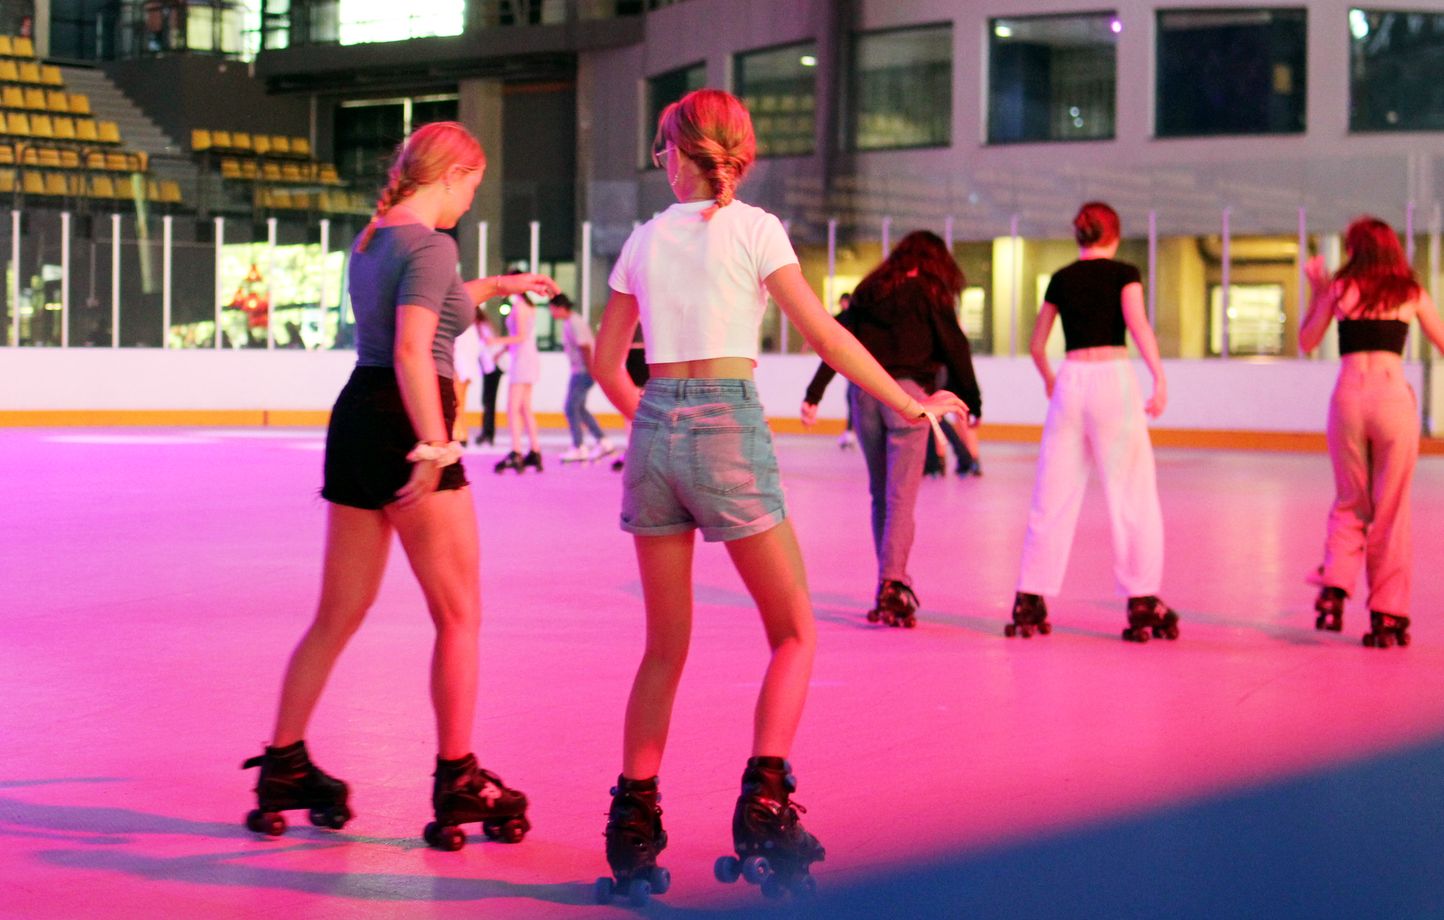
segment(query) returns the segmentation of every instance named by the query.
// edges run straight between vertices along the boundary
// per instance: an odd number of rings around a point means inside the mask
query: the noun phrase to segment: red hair
[[[1100,201],[1091,201],[1083,204],[1073,221],[1075,238],[1080,247],[1107,245],[1119,239],[1121,234],[1121,223],[1117,212],[1109,205]]]
[[[1420,286],[1396,233],[1387,223],[1374,217],[1367,216],[1355,219],[1346,232],[1344,244],[1349,258],[1335,275],[1335,281],[1350,283],[1357,289],[1363,314],[1378,313],[1398,307],[1418,297]]]
[[[660,115],[656,140],[670,144],[698,165],[715,198],[715,204],[702,213],[709,220],[716,210],[731,203],[735,196],[735,189],[755,161],[756,155],[756,140],[749,112],[738,98],[724,91],[712,89],[700,89],[687,94],[680,100],[667,106]]]
[[[412,195],[419,187],[441,179],[449,168],[457,164],[468,169],[479,169],[485,165],[485,155],[480,143],[464,126],[455,122],[434,122],[419,127],[398,147],[388,174],[388,180],[378,198],[372,220],[363,231],[357,246],[357,251],[364,251],[380,221],[390,209]]]
[[[904,284],[915,282],[921,284],[935,303],[950,307],[954,304],[966,285],[965,275],[942,239],[931,231],[920,230],[909,233],[901,240],[883,262],[859,283],[856,294],[867,294],[876,303],[886,302]]]

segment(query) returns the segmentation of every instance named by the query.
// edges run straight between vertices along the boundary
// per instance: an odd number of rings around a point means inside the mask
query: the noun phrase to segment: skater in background
[[[594,383],[592,373],[594,340],[588,322],[574,310],[572,303],[565,293],[557,293],[548,304],[554,321],[562,326],[564,351],[570,363],[571,371],[564,406],[564,412],[574,447],[560,458],[565,462],[599,459],[611,455],[616,450],[586,406],[587,397]],[[584,430],[592,435],[594,443],[590,450],[584,446]]]
[[[540,376],[540,359],[537,341],[536,308],[524,293],[509,297],[510,309],[506,316],[507,335],[496,338],[495,344],[507,347],[508,390],[507,411],[511,446],[508,455],[496,464],[494,471],[499,474],[510,468],[519,473],[530,467],[540,473],[543,469],[539,447],[538,428],[532,404],[533,389]],[[528,452],[523,456],[521,448],[523,430],[527,438]]]
[[[855,447],[857,443],[851,401],[847,400],[844,432],[839,435],[838,442],[839,447],[845,450]],[[838,313],[834,315],[840,322],[844,322],[842,318],[851,305],[852,297],[852,292],[844,292],[837,299]]]
[[[478,331],[473,323],[468,323],[457,335],[454,341],[453,360],[456,414],[452,429],[453,439],[465,446],[469,439],[465,416],[466,396],[473,383],[478,377],[480,346]]]
[[[1309,310],[1299,329],[1299,345],[1305,353],[1317,347],[1331,322],[1337,319],[1341,369],[1330,401],[1327,436],[1337,493],[1329,515],[1323,565],[1318,569],[1317,629],[1341,630],[1344,601],[1353,590],[1361,567],[1367,570],[1371,630],[1363,636],[1365,646],[1408,645],[1411,563],[1410,490],[1419,447],[1420,427],[1416,397],[1405,377],[1402,356],[1411,321],[1417,318],[1430,343],[1444,351],[1444,325],[1428,293],[1419,284],[1394,230],[1377,218],[1363,217],[1350,224],[1345,237],[1346,263],[1331,277],[1321,256],[1310,259],[1305,269],[1313,292]]]
[[[939,421],[945,439],[952,448],[956,457],[955,475],[978,477],[982,475],[979,448],[978,425],[970,420],[960,420],[950,417]],[[929,430],[927,458],[924,467],[924,476],[941,477],[945,470],[946,450],[938,441],[934,432]],[[945,385],[945,371],[940,371],[939,387]]]
[[[964,274],[940,237],[928,231],[914,231],[903,238],[888,257],[857,286],[849,311],[837,318],[911,397],[920,399],[938,391],[940,371],[947,371],[947,389],[961,398],[974,425],[981,412],[981,397],[971,360],[970,347],[956,316],[956,303],[966,283]],[[915,509],[931,426],[920,426],[856,384],[848,387],[848,399],[869,478],[872,535],[878,569],[875,602],[867,616],[870,622],[884,621],[891,626],[914,626],[918,604],[907,565],[915,534]],[[825,362],[820,365],[806,391],[801,412],[804,426],[815,424],[818,404],[836,371]]]
[[[474,326],[478,340],[478,360],[482,384],[480,396],[481,416],[481,428],[474,442],[477,446],[494,444],[496,417],[496,401],[503,370],[499,362],[506,346],[497,344],[498,337],[484,304],[479,304],[476,309]]]
[[[1156,340],[1148,322],[1139,271],[1133,265],[1115,260],[1121,233],[1118,214],[1102,201],[1085,203],[1072,221],[1080,258],[1052,275],[1029,346],[1049,399],[1011,623],[1004,630],[1008,636],[1050,632],[1044,598],[1059,592],[1091,466],[1097,466],[1109,510],[1118,591],[1128,597],[1126,639],[1143,642],[1151,635],[1177,638],[1177,615],[1157,597],[1162,577],[1164,538],[1153,454],[1145,416],[1157,417],[1166,408],[1167,388]],[[1125,331],[1131,334],[1153,378],[1153,396],[1143,402],[1125,344]],[[1062,323],[1067,354],[1056,376],[1045,351],[1049,333],[1058,318]]]
[[[452,359],[454,337],[470,323],[476,304],[489,297],[528,291],[550,296],[555,282],[537,274],[461,281],[455,242],[438,229],[453,226],[469,208],[486,164],[479,142],[458,123],[440,122],[418,128],[399,148],[372,220],[356,240],[349,262],[348,286],[356,318],[357,365],[332,410],[326,441],[322,496],[329,504],[321,591],[316,616],[293,653],[284,677],[274,733],[264,753],[246,763],[260,768],[257,809],[247,817],[250,829],[274,835],[284,832],[283,810],[310,809],[312,822],[339,828],[350,818],[347,787],[312,764],[304,742],[308,722],[336,660],[378,594],[394,532],[421,587],[436,630],[430,685],[439,743],[432,803],[445,838],[454,843],[461,821],[498,821],[515,840],[525,831],[526,797],[478,766],[471,746],[477,686],[480,609],[477,522],[457,443],[450,436],[455,414]]]
[[[612,290],[598,336],[598,381],[614,405],[633,423],[623,474],[622,527],[634,536],[646,612],[646,645],[626,709],[622,766],[607,823],[607,856],[615,877],[598,880],[603,901],[619,886],[645,901],[647,887],[666,887],[666,875],[654,865],[662,837],[657,777],[690,638],[695,530],[710,542],[722,541],[758,608],[772,653],[755,711],[753,741],[733,819],[733,841],[738,857],[766,859],[774,872],[769,890],[808,887],[808,865],[824,855],[816,839],[802,828],[790,794],[795,787],[786,762],[803,708],[815,652],[815,626],[801,555],[785,507],[772,442],[753,381],[760,328],[768,293],[821,356],[902,417],[922,425],[928,416],[965,408],[950,392],[920,400],[895,382],[827,312],[808,286],[780,221],[770,213],[735,200],[735,188],[755,159],[755,140],[748,111],[736,97],[718,90],[698,90],[666,108],[660,117],[655,153],[678,202],[631,233],[609,278]],[[651,375],[640,397],[623,366],[639,318]],[[736,859],[727,856],[718,864],[721,876],[735,880]]]

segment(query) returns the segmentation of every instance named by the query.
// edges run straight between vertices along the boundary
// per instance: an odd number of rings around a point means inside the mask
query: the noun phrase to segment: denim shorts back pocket
[[[633,487],[639,485],[646,479],[650,469],[650,457],[660,429],[656,423],[634,419],[625,454],[623,479],[625,487]]]
[[[758,432],[756,426],[736,425],[695,426],[690,433],[692,453],[692,472],[694,487],[700,491],[718,495],[728,495],[751,487],[756,481],[757,473],[755,456]]]

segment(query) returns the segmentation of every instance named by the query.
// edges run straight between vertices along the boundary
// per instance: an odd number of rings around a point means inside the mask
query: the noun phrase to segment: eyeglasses
[[[664,167],[668,151],[675,148],[670,142],[664,142],[659,146],[653,148],[651,156],[652,162],[655,167],[660,169]]]

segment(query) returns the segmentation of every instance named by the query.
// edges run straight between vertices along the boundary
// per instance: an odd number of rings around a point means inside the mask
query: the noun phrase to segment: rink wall
[[[331,404],[354,364],[354,354],[347,351],[94,349],[0,348],[0,425],[323,425]],[[1154,428],[1158,443],[1297,449],[1321,449],[1328,398],[1338,366],[1330,360],[1166,360],[1170,404]],[[1042,386],[1030,359],[981,356],[975,362],[984,395],[985,438],[1035,440],[1047,408]],[[818,362],[809,355],[763,355],[755,375],[775,428],[794,431],[801,398]],[[545,352],[533,400],[544,424],[559,425],[568,372],[564,356]],[[845,381],[834,380],[821,405],[822,432],[837,432],[845,410]],[[588,406],[609,425],[621,423],[599,390],[594,389]],[[1423,366],[1412,363],[1406,372],[1418,392],[1423,375]],[[1435,373],[1433,406],[1444,405],[1444,387]],[[1141,386],[1147,387],[1147,369],[1135,362]],[[474,386],[466,407],[474,416],[477,406]]]

